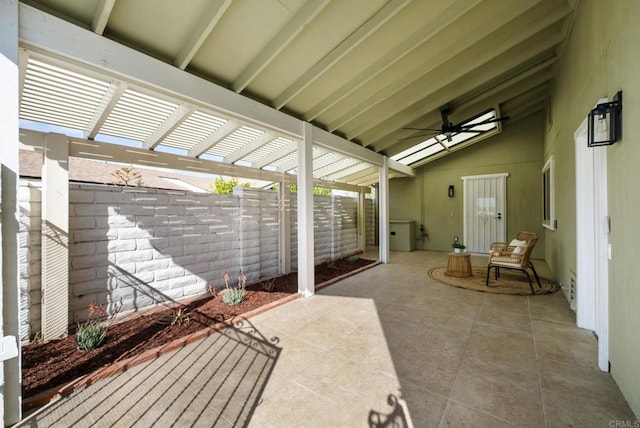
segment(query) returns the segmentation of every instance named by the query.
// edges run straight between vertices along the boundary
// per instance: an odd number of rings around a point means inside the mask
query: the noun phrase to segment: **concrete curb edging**
[[[133,357],[113,363],[81,377],[62,386],[55,387],[41,392],[23,401],[22,405],[23,411],[31,410],[46,405],[53,401],[67,396],[76,391],[93,384],[98,381],[108,377],[125,371],[130,368],[156,358],[164,354],[168,353],[234,325],[238,321],[247,319],[299,298],[301,294],[294,294],[267,304],[248,312],[212,326],[198,331],[191,334],[155,348]],[[314,289],[317,291],[356,274],[379,265],[380,260],[317,285]]]

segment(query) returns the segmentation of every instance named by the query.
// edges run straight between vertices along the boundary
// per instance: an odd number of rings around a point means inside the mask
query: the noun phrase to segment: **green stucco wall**
[[[570,271],[576,268],[575,229],[575,155],[573,134],[596,102],[605,95],[611,98],[618,90],[623,90],[623,140],[607,149],[608,169],[608,207],[611,223],[609,242],[612,247],[612,258],[609,264],[609,350],[612,374],[636,415],[640,416],[640,265],[637,258],[640,245],[640,227],[638,222],[640,206],[640,1],[632,0],[601,1],[597,0],[584,0],[577,3],[571,33],[559,59],[555,85],[552,93],[550,114],[545,133],[545,156],[555,155],[557,170],[557,217],[560,225],[557,231],[547,231],[545,258],[560,281],[567,280]],[[581,278],[577,278],[579,290]]]
[[[503,173],[508,173],[507,184],[507,238],[514,237],[520,229],[537,233],[541,238],[533,253],[535,258],[543,258],[545,246],[541,215],[543,147],[544,114],[538,113],[506,126],[502,133],[427,164],[416,170],[416,178],[398,178],[390,181],[390,220],[415,220],[418,225],[423,224],[428,235],[426,239],[417,241],[416,249],[450,251],[454,235],[463,237],[463,176]],[[447,191],[449,185],[455,185],[455,198],[449,198]]]

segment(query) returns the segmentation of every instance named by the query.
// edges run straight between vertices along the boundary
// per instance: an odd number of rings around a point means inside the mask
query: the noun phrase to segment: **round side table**
[[[448,257],[447,267],[444,275],[463,278],[472,276],[470,257],[471,255],[468,253],[449,253]]]

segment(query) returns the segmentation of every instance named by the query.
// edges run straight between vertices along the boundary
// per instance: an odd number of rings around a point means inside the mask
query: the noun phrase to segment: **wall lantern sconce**
[[[614,97],[612,102],[599,103],[588,115],[588,147],[595,147],[599,146],[612,145],[622,137],[622,123],[621,119],[622,103],[622,91],[619,91]]]
[[[454,196],[454,185],[449,185],[448,188],[448,197],[453,198]]]

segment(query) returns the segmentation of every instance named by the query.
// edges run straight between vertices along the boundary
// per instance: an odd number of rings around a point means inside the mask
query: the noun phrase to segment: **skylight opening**
[[[406,165],[410,165],[433,156],[458,144],[469,141],[489,131],[496,130],[498,126],[498,122],[482,123],[497,118],[495,109],[492,109],[457,125],[465,127],[465,131],[452,133],[448,135],[442,133],[427,139],[389,158]],[[479,125],[473,126],[475,124]]]

